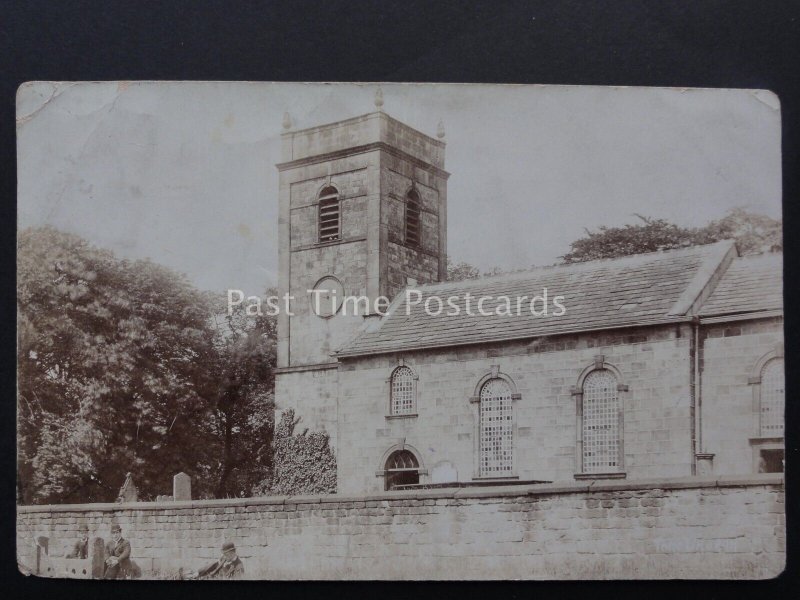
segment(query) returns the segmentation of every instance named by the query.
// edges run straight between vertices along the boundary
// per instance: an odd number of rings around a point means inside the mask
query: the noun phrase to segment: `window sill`
[[[418,473],[418,475],[422,476],[426,476],[429,474],[428,469],[423,469],[425,468],[419,469],[412,468],[410,469],[397,470],[393,472],[399,472],[403,471],[408,472],[414,472]],[[375,472],[375,477],[385,477],[390,471],[380,470]]]
[[[359,237],[342,238],[335,240],[323,241],[319,241],[293,246],[291,249],[292,252],[309,250],[310,249],[323,248],[325,247],[356,242],[365,241],[367,237],[361,236]]]
[[[578,473],[574,475],[574,480],[584,480],[607,479],[626,479],[626,472],[613,472],[611,473]]]
[[[518,480],[520,476],[516,475],[510,475],[508,476],[475,476],[471,479],[474,481],[495,481],[514,480]]]
[[[315,247],[322,247],[340,244],[349,240],[347,240],[340,237],[336,239],[330,240],[318,241],[312,244],[314,248]]]
[[[407,414],[389,415],[385,415],[386,420],[395,420],[402,419],[417,418],[419,414],[415,413],[412,413],[414,414]]]

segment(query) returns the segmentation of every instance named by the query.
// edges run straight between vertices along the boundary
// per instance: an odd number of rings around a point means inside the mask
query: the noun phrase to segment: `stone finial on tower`
[[[440,119],[437,126],[437,137],[442,140],[445,136],[445,130],[443,120]]]
[[[382,90],[379,86],[375,92],[374,103],[378,110],[382,110],[382,107],[384,103],[383,94]]]
[[[288,130],[290,129],[292,124],[292,120],[290,114],[286,111],[283,116],[282,125],[284,130]]]

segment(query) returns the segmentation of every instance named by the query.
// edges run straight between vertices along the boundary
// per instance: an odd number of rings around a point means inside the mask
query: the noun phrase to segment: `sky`
[[[451,258],[487,270],[495,266],[507,269],[552,264],[588,229],[636,222],[635,212],[689,226],[701,226],[738,206],[776,218],[781,217],[780,111],[778,98],[769,91],[739,90],[468,84],[335,84],[201,82],[34,82],[21,85],[17,97],[18,174],[18,228],[48,225],[77,234],[125,258],[148,258],[186,274],[198,288],[219,291],[237,288],[256,295],[277,282],[277,205],[281,123],[287,111],[296,130],[375,111],[374,90],[382,88],[386,113],[434,137],[440,120],[444,123],[448,180],[448,250]]]

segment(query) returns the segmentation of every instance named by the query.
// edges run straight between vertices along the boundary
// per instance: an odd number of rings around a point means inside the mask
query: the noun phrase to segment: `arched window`
[[[753,396],[753,413],[755,421],[754,430],[756,436],[749,440],[753,449],[754,467],[755,472],[764,473],[783,472],[785,454],[784,441],[785,371],[783,355],[782,345],[763,356],[757,363],[747,383],[754,385]]]
[[[420,200],[418,192],[412,189],[406,196],[405,229],[406,230],[405,239],[406,243],[417,247],[420,243]]]
[[[479,433],[480,450],[479,455],[479,476],[510,476],[513,472],[513,428],[512,391],[508,383],[504,379],[497,377],[488,380],[481,388],[479,399],[480,406],[479,417],[480,428]]]
[[[784,437],[784,414],[785,396],[784,389],[785,383],[783,358],[777,357],[768,360],[761,369],[760,406],[760,436],[765,437]]]
[[[584,378],[582,393],[582,473],[608,473],[621,470],[620,445],[620,412],[618,380],[612,371],[604,368],[592,371]]]
[[[408,450],[397,450],[390,455],[387,460],[385,466],[385,489],[390,490],[398,486],[413,485],[419,483],[419,462],[412,452]]]
[[[335,187],[329,186],[320,191],[319,202],[319,241],[322,242],[332,241],[340,239],[340,217],[339,194]]]
[[[412,369],[406,366],[401,366],[393,370],[390,381],[391,385],[390,412],[391,415],[412,415],[416,413],[416,391],[415,389],[416,379]]]

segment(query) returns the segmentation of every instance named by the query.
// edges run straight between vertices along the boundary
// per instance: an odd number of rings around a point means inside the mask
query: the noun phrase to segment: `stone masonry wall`
[[[347,316],[338,315],[329,319],[322,319],[312,312],[313,298],[309,292],[322,277],[333,274],[342,284],[345,295],[358,297],[368,294],[369,264],[369,236],[377,236],[369,222],[369,204],[379,202],[377,190],[370,191],[370,168],[378,164],[378,152],[373,152],[336,160],[324,165],[314,165],[296,169],[283,174],[289,181],[290,223],[288,261],[286,265],[289,279],[281,284],[294,298],[291,307],[292,316],[288,331],[288,365],[294,366],[332,362],[331,353],[355,335],[362,323],[362,318],[354,315],[351,306]],[[340,215],[341,241],[318,244],[318,193],[327,185],[335,185],[341,196],[341,211]]]
[[[274,579],[564,579],[671,578],[767,578],[777,576],[785,566],[785,509],[782,475],[768,474],[735,479],[694,478],[632,482],[574,482],[570,484],[395,492],[372,496],[283,497],[160,503],[17,507],[17,543],[19,560],[29,565],[33,537],[47,536],[54,556],[78,536],[79,525],[87,524],[91,534],[108,539],[112,522],[118,522],[132,545],[132,557],[147,578],[166,576],[181,567],[197,568],[218,557],[223,541],[234,541],[249,578]]]
[[[477,476],[476,405],[469,400],[478,394],[477,385],[495,366],[514,382],[521,397],[513,402],[515,474],[522,480],[571,481],[582,469],[576,450],[579,421],[573,391],[583,370],[593,365],[598,355],[619,372],[629,391],[619,392],[624,414],[623,432],[624,467],[627,478],[691,476],[692,472],[691,411],[689,331],[674,326],[555,337],[550,339],[405,353],[401,358],[417,375],[417,416],[389,417],[389,376],[399,363],[401,356],[383,355],[343,361],[339,368],[339,438],[350,442],[337,448],[338,486],[339,493],[359,493],[383,490],[382,463],[391,448],[404,444],[411,447],[427,472],[420,477],[423,482],[430,481],[439,467],[457,470],[457,481],[471,481]]]
[[[278,317],[278,366],[283,368],[334,362],[331,353],[343,343],[353,337],[363,324],[363,317],[353,315],[352,307],[347,316],[340,314],[324,320],[312,312],[312,296],[308,293],[323,276],[334,275],[342,284],[345,295],[358,297],[369,293],[370,283],[369,255],[371,242],[377,244],[376,223],[370,224],[370,204],[377,206],[380,198],[372,179],[378,175],[379,153],[374,151],[335,159],[321,163],[304,165],[281,172],[281,212],[279,256],[280,293],[289,292],[294,298],[291,306],[292,318],[283,310]],[[315,371],[279,372],[276,376],[276,408],[278,419],[282,411],[292,408],[302,420],[299,427],[326,431],[336,444],[336,371],[323,368]],[[318,244],[318,198],[320,190],[329,184],[336,186],[341,198],[341,241]],[[322,134],[318,143],[335,143]]]
[[[361,116],[305,129],[282,133],[283,161],[290,161],[311,157],[322,154],[348,150],[366,144],[382,141],[414,157],[430,162],[438,167],[443,167],[445,143],[414,129],[382,112],[373,112]]]
[[[276,407],[275,422],[279,424],[281,415],[284,411],[291,408],[295,410],[295,418],[301,418],[296,430],[297,434],[307,428],[314,431],[324,431],[329,435],[331,447],[336,449],[337,441],[337,404],[338,374],[337,369],[315,369],[313,370],[282,373],[276,375],[275,390]]]
[[[420,284],[440,281],[446,269],[446,195],[447,179],[435,170],[430,171],[384,152],[381,159],[381,193],[382,197],[381,226],[386,229],[386,235],[382,240],[381,251],[383,258],[381,273],[383,293],[391,299],[407,286],[407,278],[412,277]],[[405,228],[406,196],[413,185],[420,197],[420,247],[406,245]]]
[[[748,382],[760,359],[783,344],[783,320],[775,319],[736,322],[704,327],[705,338],[702,347],[702,451],[716,454],[713,461],[715,474],[751,473],[755,470],[753,450],[749,439],[759,437],[758,422],[758,403],[754,401],[754,386]]]
[[[335,276],[342,284],[345,296],[375,299],[381,295],[392,296],[406,285],[409,276],[421,283],[439,280],[445,272],[446,212],[446,174],[441,169],[444,165],[444,143],[400,123],[380,111],[360,117],[282,135],[284,163],[279,164],[279,292],[292,294],[291,317],[284,311],[278,316],[278,371],[276,383],[276,410],[294,409],[307,428],[326,430],[336,442],[336,379],[325,366],[335,362],[331,353],[355,336],[364,323],[362,316],[353,316],[354,306],[324,320],[313,313],[311,290],[322,277]],[[336,186],[340,200],[340,240],[319,242],[318,217],[320,191],[329,185]],[[412,184],[420,191],[422,209],[422,247],[418,249],[404,245],[403,198]],[[308,372],[308,368],[320,367],[319,373]]]

